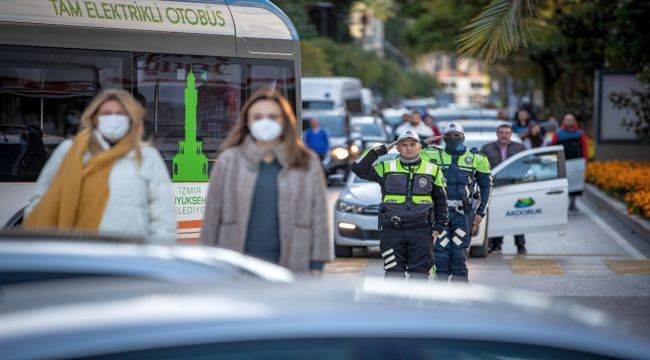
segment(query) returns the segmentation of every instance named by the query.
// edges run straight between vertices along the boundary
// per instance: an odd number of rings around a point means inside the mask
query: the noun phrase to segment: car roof
[[[376,123],[381,120],[373,116],[353,116],[349,119],[352,124],[357,123]]]
[[[441,120],[437,122],[439,126],[453,122],[461,124],[464,127],[495,127],[495,128],[501,125],[507,125],[511,124],[508,121],[491,119],[461,119],[457,120]]]
[[[2,359],[78,357],[110,352],[179,345],[270,339],[364,337],[390,337],[448,339],[462,339],[543,345],[606,354],[642,358],[650,353],[648,346],[625,334],[618,335],[615,321],[598,311],[536,295],[475,285],[466,286],[365,278],[359,281],[340,279],[335,282],[311,281],[273,285],[263,282],[240,282],[233,284],[165,285],[140,286],[136,283],[101,283],[91,286],[82,282],[41,288],[31,286],[6,288],[0,300],[0,348],[5,349]],[[32,299],[41,297],[45,290],[50,295],[47,304],[40,305]]]
[[[382,114],[385,116],[400,116],[404,114],[409,113],[409,110],[405,108],[387,108],[382,111]]]
[[[345,110],[338,108],[337,109],[327,110],[303,110],[302,113],[302,118],[304,119],[309,117],[328,116],[344,116],[345,114]]]
[[[22,238],[12,239],[3,234],[0,243],[0,271],[9,272],[14,271],[27,272],[78,273],[141,278],[175,283],[224,279],[246,276],[251,276],[270,281],[293,281],[293,276],[290,271],[280,266],[226,249],[189,245],[163,245],[130,243],[88,242],[81,240],[69,240],[41,238],[35,237],[29,240]]]

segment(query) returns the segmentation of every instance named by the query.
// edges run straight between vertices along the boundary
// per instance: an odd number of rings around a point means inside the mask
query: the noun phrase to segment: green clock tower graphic
[[[203,153],[202,146],[202,142],[197,140],[196,136],[197,134],[197,91],[195,83],[195,75],[190,71],[186,79],[186,86],[184,93],[185,118],[184,131],[185,138],[179,142],[179,150],[173,158],[173,174],[172,178],[174,182],[207,182],[209,178],[208,173],[208,157]]]

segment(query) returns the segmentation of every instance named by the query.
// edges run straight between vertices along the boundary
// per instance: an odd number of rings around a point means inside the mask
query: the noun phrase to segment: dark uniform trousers
[[[466,264],[466,253],[471,241],[471,236],[468,217],[466,214],[456,211],[453,207],[449,207],[449,225],[438,237],[435,242],[434,253],[437,280],[447,281],[451,275],[451,281],[468,281],[468,270]]]
[[[428,279],[430,271],[433,265],[433,259],[432,255],[433,249],[432,230],[430,226],[415,227],[407,228],[399,228],[384,226],[381,231],[380,238],[380,250],[384,263],[385,277],[397,277],[404,278],[406,273],[409,273],[410,278],[423,279]]]

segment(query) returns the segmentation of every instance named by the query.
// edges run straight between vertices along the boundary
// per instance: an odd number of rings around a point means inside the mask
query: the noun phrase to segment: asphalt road
[[[650,251],[650,244],[637,236],[614,218],[599,209],[586,198],[580,198],[577,210],[569,213],[569,225],[565,233],[539,233],[526,235],[528,256],[517,256],[513,237],[505,237],[502,253],[482,259],[470,259],[468,264],[470,272],[470,282],[500,288],[527,290],[564,298],[602,310],[619,319],[622,325],[630,328],[650,340]],[[383,264],[377,250],[356,252],[353,259],[338,259],[326,267],[325,278],[335,278],[341,276],[383,276]],[[340,189],[330,187],[328,194],[332,207]]]

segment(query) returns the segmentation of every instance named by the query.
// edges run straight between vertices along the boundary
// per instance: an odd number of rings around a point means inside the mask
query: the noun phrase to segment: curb
[[[599,208],[609,212],[630,228],[646,241],[650,242],[650,221],[643,218],[637,215],[631,215],[627,213],[627,205],[609,196],[592,184],[585,184],[584,194],[597,203]]]

